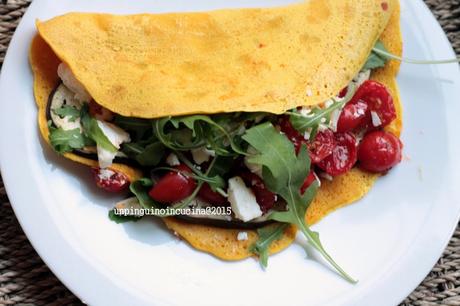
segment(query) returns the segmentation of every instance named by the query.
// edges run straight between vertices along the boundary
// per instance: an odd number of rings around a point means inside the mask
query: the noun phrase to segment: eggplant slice
[[[218,219],[197,217],[193,217],[185,215],[178,215],[174,218],[185,221],[189,223],[211,226],[230,229],[255,229],[277,222],[272,220],[258,221],[243,222],[235,219],[229,220]]]
[[[48,100],[46,111],[46,117],[47,121],[51,121],[54,127],[62,127],[62,124],[66,124],[66,121],[55,114],[51,110],[62,107],[63,105],[67,105],[76,107],[81,106],[80,102],[76,101],[72,92],[61,82],[56,86],[50,94]],[[79,156],[96,161],[98,161],[98,159],[96,147],[84,147],[86,148],[78,149],[74,150],[72,153]],[[133,166],[138,166],[138,164],[132,160],[128,158],[121,156],[116,156],[113,162]],[[79,127],[74,122],[72,128]]]

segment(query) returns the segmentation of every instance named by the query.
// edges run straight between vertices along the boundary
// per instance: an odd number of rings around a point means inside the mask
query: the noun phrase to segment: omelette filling
[[[257,228],[277,221],[276,214],[288,211],[290,204],[286,194],[293,185],[296,189],[298,200],[310,203],[322,180],[331,180],[358,165],[366,171],[384,173],[400,162],[402,145],[397,137],[381,130],[397,117],[392,97],[382,84],[369,80],[372,70],[384,66],[387,59],[379,57],[380,62],[375,60],[375,54],[371,54],[367,63],[354,79],[336,96],[317,106],[292,109],[281,115],[259,112],[247,113],[243,112],[208,115],[201,114],[178,117],[169,117],[150,120],[120,116],[97,104],[65,63],[59,65],[57,73],[62,81],[50,96],[47,111],[50,133],[50,143],[60,154],[69,152],[97,160],[100,167],[92,169],[94,178],[99,187],[112,192],[121,192],[129,186],[131,196],[117,204],[109,215],[116,222],[136,220],[148,214],[164,217],[175,216],[190,222],[229,228]],[[131,183],[124,174],[110,168],[114,162],[135,166],[143,170],[144,178]],[[287,179],[291,186],[284,186]]]

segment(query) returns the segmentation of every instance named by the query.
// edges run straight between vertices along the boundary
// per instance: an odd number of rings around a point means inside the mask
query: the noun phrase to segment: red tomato
[[[335,138],[334,137],[334,133],[328,129],[317,133],[313,142],[308,145],[309,153],[312,164],[316,164],[331,154],[336,144]]]
[[[303,185],[301,187],[301,194],[304,194],[305,192],[312,183],[317,179],[316,175],[313,170],[312,171],[311,169],[309,174],[305,179]]]
[[[351,131],[360,128],[370,128],[383,127],[387,125],[396,118],[396,112],[392,96],[384,85],[375,81],[369,80],[363,83],[358,89],[350,102],[347,103],[343,109],[338,121],[337,127],[337,131],[342,133]],[[377,126],[374,126],[372,119],[372,112],[377,116],[380,122]],[[338,96],[343,97],[346,91],[345,88]]]
[[[217,192],[213,191],[208,183],[204,183],[200,189],[198,193],[198,196],[204,201],[212,205],[219,206],[227,204],[228,202],[226,198]]]
[[[354,136],[350,133],[336,133],[335,136],[336,145],[331,154],[320,162],[318,166],[328,174],[332,176],[336,176],[344,173],[348,171],[353,167],[357,160],[357,142]]]
[[[388,132],[382,131],[376,131],[367,133],[360,144],[358,152],[358,159],[360,162],[360,167],[368,171],[380,173],[387,171],[399,163],[402,158],[402,144],[399,138]]]
[[[349,103],[353,104],[359,101],[365,102],[368,106],[367,123],[369,127],[373,127],[372,123],[371,112],[375,112],[380,119],[381,123],[378,127],[383,127],[387,125],[396,118],[396,112],[392,96],[384,85],[376,81],[368,80],[363,83],[359,88],[355,94],[353,98]]]
[[[335,144],[334,133],[330,130],[325,130],[317,133],[313,142],[311,143],[307,140],[296,130],[292,126],[290,122],[288,117],[283,117],[280,122],[281,131],[283,132],[294,145],[297,154],[302,144],[306,144],[308,148],[310,157],[312,163],[315,164],[319,162],[327,156],[331,154]]]
[[[294,145],[295,147],[296,153],[298,153],[298,149],[299,150],[302,143],[306,143],[306,141],[302,135],[295,129],[293,127],[289,120],[289,116],[284,116],[286,117],[282,117],[279,123],[281,130]]]
[[[254,193],[257,202],[264,213],[271,209],[275,203],[277,198],[276,194],[268,190],[263,181],[260,177],[255,174],[250,172],[246,172],[241,174],[240,176],[244,181],[247,186],[251,188]]]
[[[342,110],[337,123],[337,132],[343,133],[352,131],[360,127],[364,126],[368,119],[368,105],[364,102],[359,100],[354,103],[347,103]]]
[[[185,165],[180,165],[174,168],[180,170],[180,172],[172,171],[169,172],[165,175],[153,186],[149,192],[149,196],[153,199],[159,202],[168,204],[177,202],[182,200],[191,195],[196,187],[196,181],[192,178],[186,175],[192,172],[190,168]]]
[[[103,189],[109,192],[120,192],[124,190],[129,186],[130,182],[128,178],[125,174],[109,169],[91,168],[92,175],[98,187]]]

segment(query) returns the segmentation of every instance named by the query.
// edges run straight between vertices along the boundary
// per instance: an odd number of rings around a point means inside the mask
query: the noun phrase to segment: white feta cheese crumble
[[[375,111],[371,111],[371,115],[372,123],[374,127],[378,127],[378,126],[382,125],[382,122],[379,116]]]
[[[129,142],[130,138],[129,134],[120,128],[110,123],[102,121],[97,120],[97,124],[101,131],[107,138],[116,149],[119,149],[121,144],[125,142]],[[112,165],[113,160],[118,152],[111,152],[105,149],[99,145],[97,145],[97,151],[99,164],[100,168],[106,168]]]
[[[82,102],[89,102],[91,99],[91,97],[84,87],[76,78],[73,73],[70,69],[68,65],[64,63],[60,63],[57,70],[58,75],[66,87],[74,93],[74,97],[78,100]]]
[[[333,177],[325,172],[319,172],[319,175],[320,177],[325,179],[329,181],[333,181]]]
[[[314,175],[316,180],[317,180],[318,184],[318,187],[322,186],[321,185],[321,181],[317,175],[316,172],[313,172]]]
[[[243,180],[237,176],[232,178],[228,182],[228,199],[231,205],[232,210],[237,218],[245,222],[249,221],[262,215],[262,212],[251,189],[247,188]]]
[[[115,157],[117,153],[118,152],[111,152],[98,145],[97,146],[97,151],[99,167],[102,169],[106,168],[111,166]]]
[[[99,127],[102,132],[112,144],[114,146],[118,149],[119,149],[121,144],[125,142],[130,142],[130,138],[129,134],[122,129],[115,125],[104,121],[97,120],[98,127]]]
[[[303,106],[305,107],[301,107],[299,113],[304,117],[308,117],[312,115],[311,112],[311,108],[307,107]]]
[[[171,153],[167,156],[166,161],[166,163],[170,166],[172,167],[180,165],[180,162],[176,154],[172,153]]]
[[[327,108],[331,107],[334,103],[335,102],[331,99],[330,99],[326,101],[324,105],[325,105],[325,108]]]
[[[361,86],[364,82],[370,79],[371,71],[370,69],[362,72],[360,72],[358,73],[353,80],[357,87]]]
[[[332,111],[330,118],[330,123],[329,125],[332,131],[335,132],[337,131],[337,127],[338,121],[340,117],[341,111],[343,110],[339,109],[335,109],[337,110]]]
[[[318,131],[322,132],[325,131],[329,129],[329,126],[323,123],[320,123],[318,126]]]
[[[306,95],[307,97],[311,97],[313,94],[312,90],[309,88],[307,88],[306,91]]]
[[[238,232],[237,239],[239,241],[243,241],[248,240],[248,233],[246,232]]]
[[[193,149],[191,151],[193,159],[194,160],[196,164],[200,165],[205,162],[207,162],[211,159],[210,158],[215,156],[215,151],[207,149],[208,148],[202,147],[201,148]]]
[[[110,179],[111,176],[115,174],[115,172],[109,169],[102,169],[98,172],[98,176],[101,180],[105,180]]]

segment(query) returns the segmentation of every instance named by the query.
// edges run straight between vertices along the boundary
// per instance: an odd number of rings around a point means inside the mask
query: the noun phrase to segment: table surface
[[[26,304],[31,305],[83,305],[53,274],[36,253],[25,236],[14,214],[8,199],[0,175],[0,305]],[[420,285],[405,299],[401,305],[460,305],[460,224],[456,230],[441,258],[430,273]],[[424,0],[430,8],[446,32],[458,55],[460,55],[460,0]],[[27,0],[0,0],[0,67],[3,62],[4,56],[14,30],[31,1]]]

